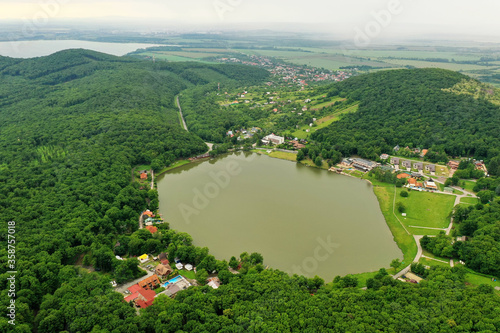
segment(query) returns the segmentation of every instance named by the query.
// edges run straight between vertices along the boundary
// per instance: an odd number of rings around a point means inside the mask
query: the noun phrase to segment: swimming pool
[[[180,275],[178,276],[173,278],[169,280],[162,285],[163,287],[167,287],[167,285],[176,283],[183,279],[184,278]]]

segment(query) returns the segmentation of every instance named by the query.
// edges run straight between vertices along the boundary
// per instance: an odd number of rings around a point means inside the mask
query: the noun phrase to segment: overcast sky
[[[106,1],[90,0],[0,0],[0,19],[21,19],[41,22],[45,20],[64,18],[83,18],[88,19],[113,17],[118,18],[137,18],[151,20],[161,20],[167,25],[178,24],[198,26],[204,24],[215,26],[229,26],[236,23],[258,23],[262,27],[269,23],[290,23],[290,27],[298,27],[302,24],[317,27],[340,37],[348,37],[360,31],[377,33],[378,37],[386,38],[407,36],[418,38],[419,36],[433,34],[442,36],[457,35],[491,38],[500,37],[500,21],[498,17],[500,10],[500,1],[496,0],[365,0],[310,0],[304,1],[292,0],[133,0]],[[377,25],[375,13],[380,13]]]

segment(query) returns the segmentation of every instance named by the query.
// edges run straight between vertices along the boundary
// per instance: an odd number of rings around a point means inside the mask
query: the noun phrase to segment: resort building
[[[283,144],[285,140],[285,138],[272,134],[265,136],[262,140],[263,143],[266,144],[272,143],[276,145]]]
[[[375,162],[359,158],[356,158],[352,159],[353,163],[352,166],[357,169],[364,172],[370,171],[374,168],[378,166],[379,164]]]
[[[137,283],[142,288],[143,288],[147,290],[151,290],[155,289],[159,284],[160,286],[160,281],[157,275],[155,274]]]

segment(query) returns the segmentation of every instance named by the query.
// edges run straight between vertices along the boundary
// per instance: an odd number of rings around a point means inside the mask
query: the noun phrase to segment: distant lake
[[[158,186],[161,213],[172,229],[188,233],[193,237],[195,245],[209,248],[211,253],[219,259],[228,259],[233,255],[237,257],[243,252],[260,252],[264,257],[264,264],[285,271],[311,277],[317,275],[330,282],[336,275],[352,274],[377,270],[382,267],[388,267],[392,259],[403,257],[397,246],[381,212],[378,202],[370,184],[365,181],[302,165],[261,155],[238,153],[203,162],[188,164],[159,177]]]
[[[118,56],[122,56],[140,48],[145,48],[160,45],[158,44],[126,43],[110,43],[74,40],[38,40],[36,41],[22,41],[0,42],[0,55],[17,58],[26,58],[46,56],[62,50],[79,48],[92,50]]]

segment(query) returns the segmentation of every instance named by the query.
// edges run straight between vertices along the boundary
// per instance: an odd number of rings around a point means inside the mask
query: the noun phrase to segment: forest
[[[445,91],[466,78],[460,73],[439,69],[413,69],[411,70],[393,70],[358,76],[322,89],[331,97],[338,96],[360,102],[358,112],[346,114],[338,121],[323,129],[317,131],[311,136],[314,140],[332,145],[334,149],[340,151],[344,156],[357,155],[374,160],[382,153],[392,153],[395,146],[430,149],[436,159],[432,162],[445,161],[446,156],[465,157],[473,157],[477,159],[490,160],[500,155],[500,107],[483,98],[476,99],[472,96]]]
[[[242,268],[235,276],[228,269],[238,263],[234,257],[229,262],[216,260],[206,248],[195,247],[189,235],[169,229],[168,224],[162,225],[155,235],[137,229],[139,213],[157,201],[157,192],[131,181],[133,167],[143,164],[168,165],[177,159],[207,152],[207,147],[201,138],[181,128],[173,98],[187,89],[212,85],[220,80],[233,83],[265,79],[263,73],[239,66],[159,63],[144,62],[131,58],[121,58],[83,50],[70,50],[35,59],[0,58],[0,212],[2,227],[0,235],[1,290],[0,331],[5,332],[226,332],[339,332],[348,331],[379,332],[485,332],[500,331],[500,299],[490,285],[466,286],[463,268],[434,268],[426,272],[426,281],[416,285],[393,280],[383,268],[369,281],[367,290],[358,289],[355,277],[338,277],[331,281],[288,274],[272,269],[264,269],[263,258],[257,254],[240,253]],[[114,255],[130,256],[159,250],[168,251],[170,259],[176,256],[199,267],[201,272],[217,270],[222,284],[216,291],[207,286],[192,287],[177,294],[175,299],[159,296],[152,306],[137,313],[111,286],[110,280],[126,281],[140,275],[135,257],[118,263]],[[12,250],[7,250],[12,239],[6,230],[15,230],[15,285],[16,327],[8,323],[7,311]],[[473,210],[464,216],[464,225],[471,221],[472,227],[462,231],[480,241],[483,233],[498,237],[498,230],[486,223]],[[336,150],[310,149],[306,154],[339,160],[343,145]],[[495,134],[491,134],[481,140],[495,144]],[[91,265],[96,271],[85,270],[81,265]]]

